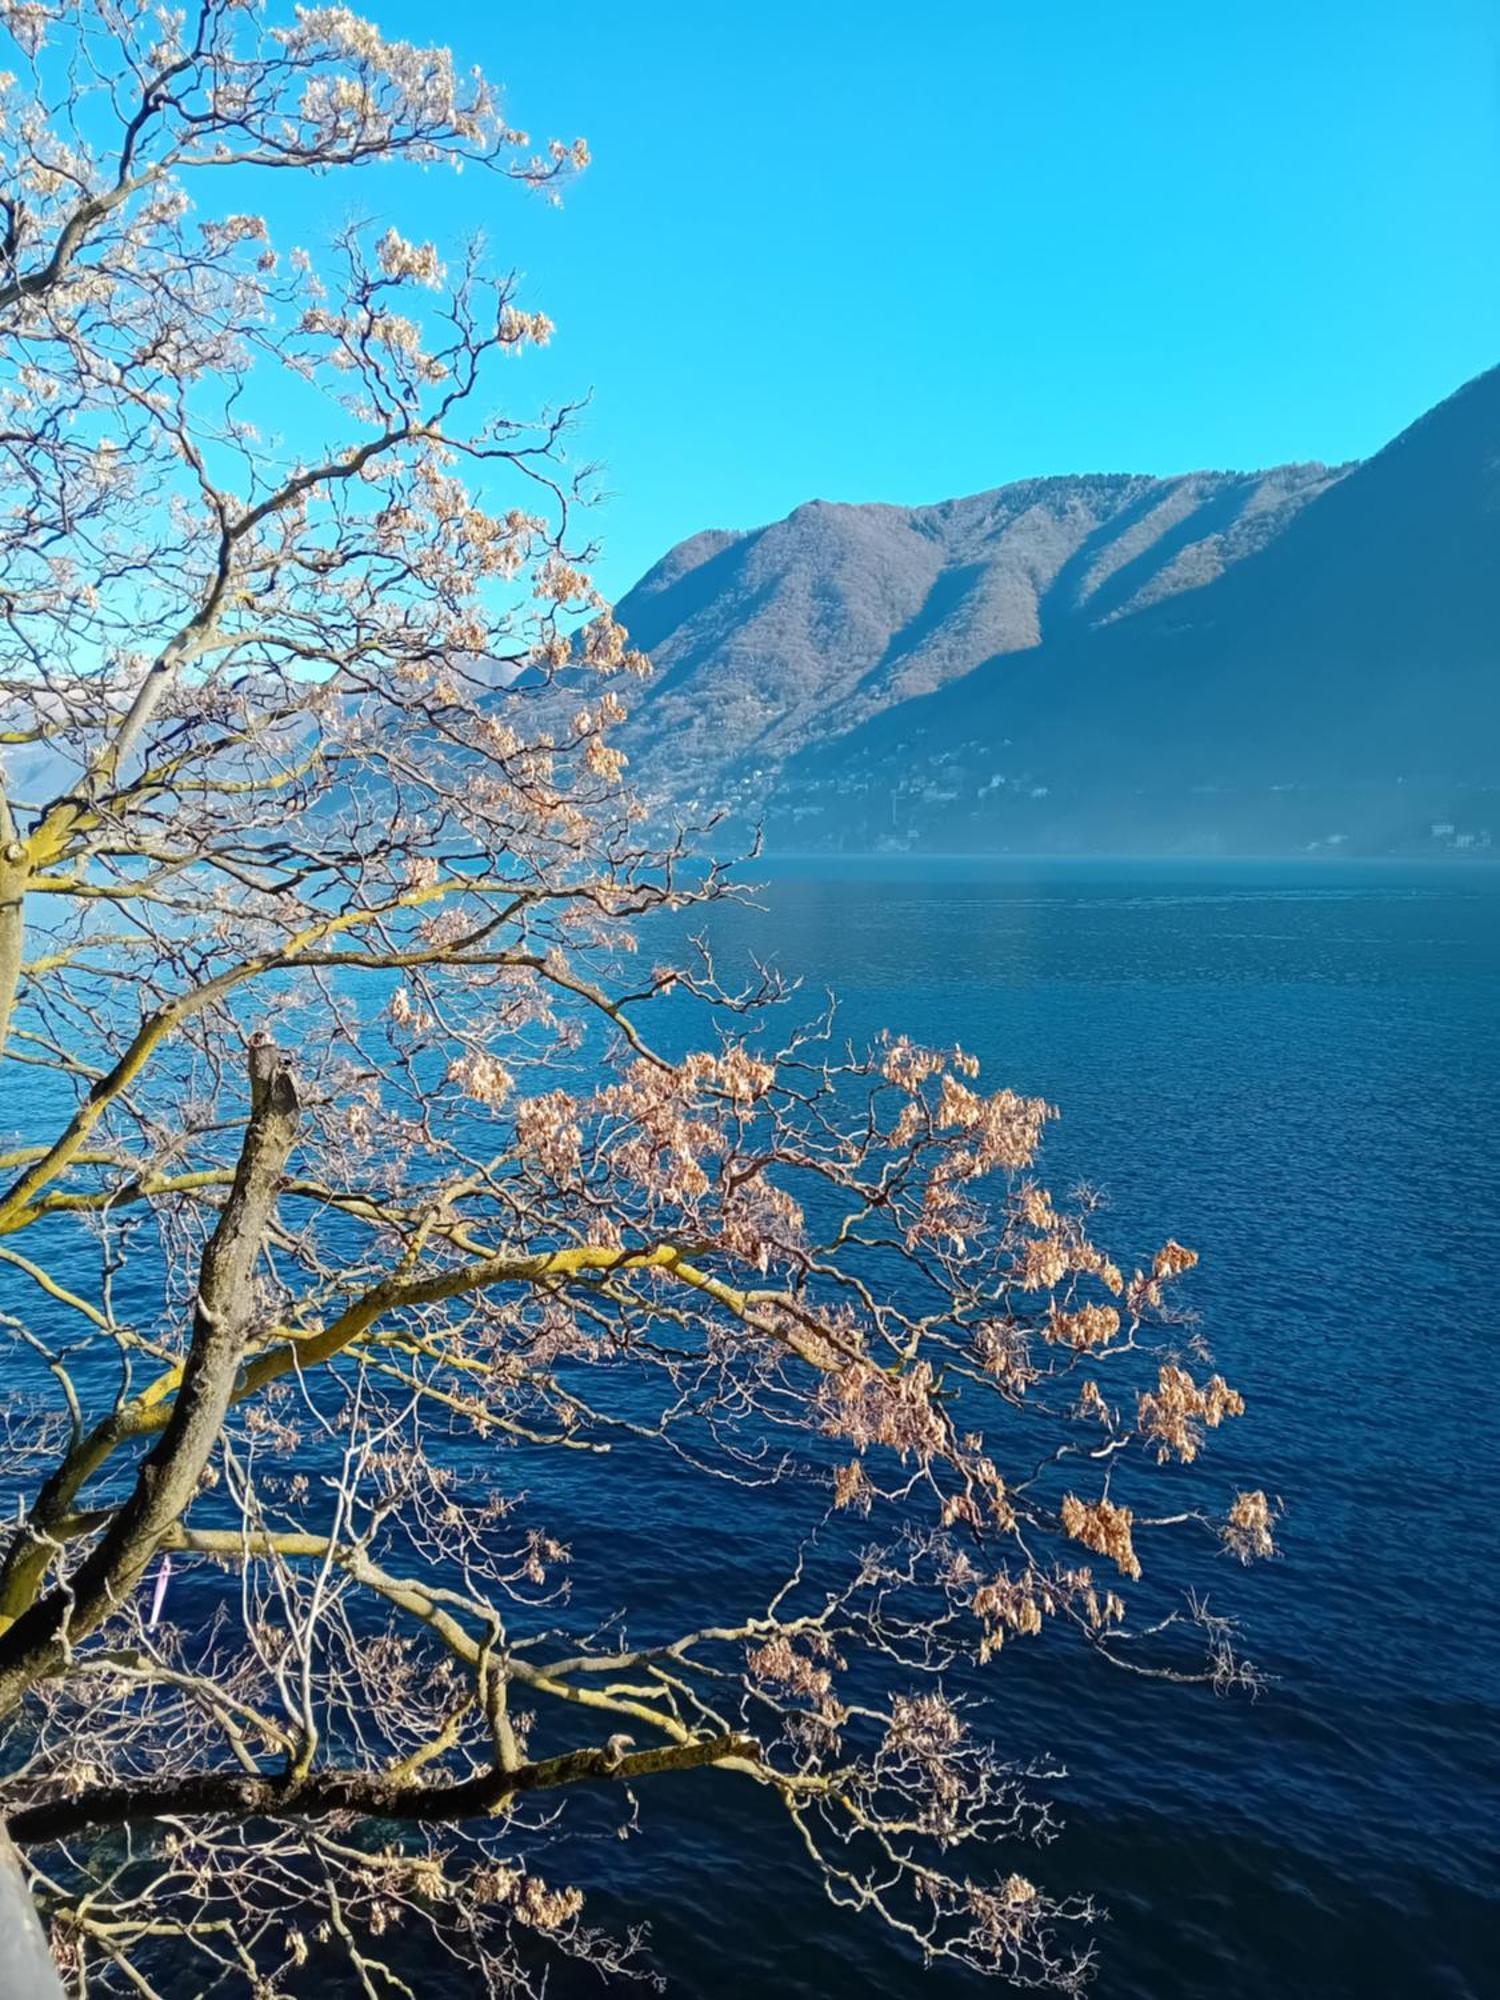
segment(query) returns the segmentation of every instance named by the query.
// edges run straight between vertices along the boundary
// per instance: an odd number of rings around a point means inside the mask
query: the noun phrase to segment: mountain
[[[1043,478],[924,508],[809,502],[779,523],[741,535],[712,531],[680,544],[627,595],[618,613],[657,669],[636,743],[662,766],[777,760],[817,743],[831,725],[843,732],[888,709],[967,675],[987,659],[1052,643],[1068,628],[1105,622],[1205,582],[1276,534],[1279,525],[1339,476],[1318,464],[1260,474],[1198,473],[1171,479],[1118,475]]]
[[[1255,474],[1097,475],[1031,480],[927,508],[807,504],[770,528],[701,534],[673,549],[620,604],[620,616],[657,666],[626,737],[647,795],[680,811],[726,801],[745,819],[764,819],[772,846],[1034,852],[1287,852],[1319,847],[1381,852],[1479,846],[1500,824],[1500,369],[1453,395],[1365,464],[1289,466]]]

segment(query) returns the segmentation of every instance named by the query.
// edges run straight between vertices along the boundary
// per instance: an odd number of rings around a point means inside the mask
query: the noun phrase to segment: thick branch
[[[95,228],[137,191],[157,176],[160,169],[153,169],[137,178],[121,180],[113,187],[85,198],[69,215],[59,233],[51,254],[41,267],[0,284],[0,312],[7,312],[23,300],[41,298],[59,285]]]
[[[255,1041],[250,1052],[251,1113],[234,1183],[203,1257],[191,1344],[181,1384],[161,1439],[141,1465],[134,1490],[95,1549],[68,1582],[26,1609],[0,1638],[0,1716],[11,1711],[34,1682],[58,1668],[72,1644],[97,1627],[135,1586],[163,1537],[191,1501],[222,1428],[253,1319],[252,1270],[274,1208],[278,1186],[297,1131],[298,1101],[291,1075],[270,1043]]]
[[[231,1773],[198,1774],[170,1784],[108,1787],[23,1809],[9,1820],[9,1832],[20,1844],[51,1844],[70,1839],[85,1831],[169,1817],[312,1818],[345,1813],[381,1819],[453,1824],[491,1814],[517,1795],[596,1779],[627,1783],[644,1777],[733,1761],[760,1762],[760,1745],[750,1736],[727,1734],[620,1755],[608,1746],[590,1746],[522,1765],[513,1771],[490,1770],[461,1781],[427,1785],[393,1782],[388,1777],[347,1772],[325,1773],[302,1780],[258,1779]]]

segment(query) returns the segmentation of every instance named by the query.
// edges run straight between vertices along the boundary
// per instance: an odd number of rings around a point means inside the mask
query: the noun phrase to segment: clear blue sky
[[[445,41],[506,85],[510,116],[537,136],[586,134],[596,159],[560,212],[478,177],[429,184],[450,226],[485,220],[498,259],[527,273],[525,297],[558,320],[555,349],[510,377],[512,398],[591,387],[595,398],[574,451],[607,467],[604,583],[619,592],[673,542],[703,526],[754,526],[811,497],[924,502],[1034,474],[1096,469],[1161,471],[1362,455],[1500,355],[1500,0],[863,0],[575,0],[567,6],[366,0],[387,32]]]

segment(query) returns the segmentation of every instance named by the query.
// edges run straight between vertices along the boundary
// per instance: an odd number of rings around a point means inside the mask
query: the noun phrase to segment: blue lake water
[[[1207,1505],[1259,1484],[1285,1501],[1281,1559],[1245,1572],[1225,1558],[1191,1573],[1242,1620],[1245,1648],[1272,1679],[1256,1701],[1146,1683],[1110,1669],[1057,1632],[1007,1646],[984,1682],[989,1730],[1014,1760],[1056,1759],[1063,1835],[1051,1848],[994,1855],[1059,1892],[1089,1892],[1108,1914],[1097,1933],[1100,2000],[1478,2000],[1500,1992],[1500,1601],[1495,1524],[1500,1481],[1500,868],[925,863],[780,865],[754,908],[720,907],[710,925],[723,977],[757,957],[803,975],[806,1016],[837,990],[844,1033],[860,1042],[886,1027],[975,1051],[986,1076],[1061,1105],[1045,1159],[1050,1185],[1100,1181],[1113,1201],[1103,1240],[1126,1256],[1148,1254],[1171,1233],[1203,1253],[1191,1289],[1222,1368],[1249,1404],[1180,1484]],[[995,1989],[971,1974],[925,1968],[880,1923],[829,1907],[776,1803],[742,1781],[708,1772],[641,1787],[641,1838],[618,1840],[619,1797],[577,1795],[566,1852],[535,1856],[544,1874],[584,1886],[596,1922],[651,1924],[650,1958],[678,2000],[979,1995]],[[549,1455],[533,1491],[539,1514],[579,1548],[578,1618],[630,1605],[637,1640],[761,1608],[822,1500],[812,1490],[741,1494],[637,1457],[582,1480]],[[425,2000],[467,2000],[474,1990],[455,1969],[407,1967]],[[562,1967],[552,1994],[599,1993],[595,1977]],[[192,1589],[178,1586],[173,1615],[193,1621]]]
[[[1193,1290],[1220,1363],[1249,1406],[1191,1473],[1217,1501],[1245,1477],[1285,1500],[1281,1560],[1246,1572],[1225,1561],[1213,1589],[1272,1683],[1255,1701],[1141,1684],[1050,1638],[1007,1647],[991,1682],[993,1732],[1019,1760],[1047,1752],[1066,1765],[1063,1837],[1042,1856],[1005,1858],[1054,1888],[1089,1890],[1104,1907],[1097,1992],[1109,2000],[1289,2000],[1298,1996],[1460,2000],[1500,1992],[1500,1610],[1495,1523],[1500,1480],[1500,870],[1304,866],[927,864],[782,864],[754,909],[717,911],[712,932],[725,966],[755,953],[841,994],[843,1026],[856,1041],[887,1025],[976,1051],[987,1075],[1060,1104],[1046,1166],[1055,1186],[1087,1173],[1112,1195],[1109,1242],[1147,1251],[1170,1232],[1203,1251]],[[990,1988],[972,1975],[922,1970],[876,1923],[827,1907],[774,1807],[739,1784],[680,1780],[643,1799],[648,1838],[577,1855],[578,1879],[600,1887],[595,1914],[647,1915],[669,1992],[684,1996],[975,1994]],[[665,1489],[609,1494],[592,1526],[613,1536],[630,1597],[671,1606],[753,1583],[775,1566],[776,1521],[716,1494],[699,1555],[661,1557]]]

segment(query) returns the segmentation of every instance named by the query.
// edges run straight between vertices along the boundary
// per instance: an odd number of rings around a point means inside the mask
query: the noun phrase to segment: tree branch
[[[203,1256],[192,1338],[181,1384],[160,1441],[140,1466],[135,1488],[101,1541],[71,1580],[25,1610],[0,1638],[0,1716],[11,1711],[37,1679],[56,1670],[76,1641],[96,1628],[135,1586],[165,1533],[189,1504],[220,1433],[253,1319],[252,1269],[273,1212],[280,1178],[296,1136],[300,1106],[290,1072],[270,1042],[255,1039],[250,1052],[251,1112],[234,1184]],[[26,1559],[46,1564],[46,1545],[18,1540]],[[18,1579],[6,1578],[8,1596]]]
[[[759,1764],[761,1745],[748,1735],[727,1734],[620,1755],[607,1745],[585,1747],[521,1765],[514,1771],[487,1770],[465,1780],[425,1785],[395,1782],[386,1776],[334,1771],[301,1780],[255,1779],[232,1773],[200,1773],[170,1784],[110,1786],[23,1809],[10,1818],[8,1830],[18,1843],[34,1845],[61,1843],[86,1831],[169,1817],[314,1818],[339,1814],[430,1823],[457,1823],[491,1814],[518,1795],[589,1781],[631,1782],[643,1777],[735,1761]]]

